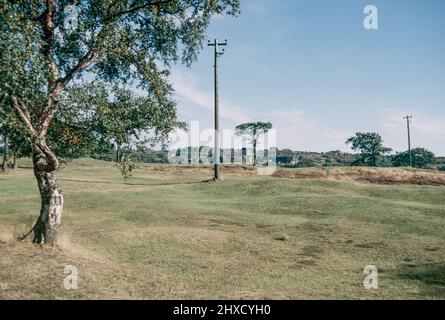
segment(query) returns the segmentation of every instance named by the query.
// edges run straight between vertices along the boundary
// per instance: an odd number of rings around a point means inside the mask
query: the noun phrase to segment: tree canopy
[[[436,162],[436,158],[434,153],[424,148],[419,147],[411,150],[412,163],[413,167],[424,168]],[[397,154],[392,158],[392,160],[395,166],[410,166],[410,158],[409,151],[405,151]]]
[[[7,103],[2,103],[2,116],[28,135],[38,139],[47,135],[50,125],[57,116],[61,122],[60,114],[78,111],[59,103],[64,95],[70,95],[71,83],[76,80],[76,95],[82,89],[90,91],[93,81],[85,87],[85,77],[101,83],[130,85],[147,94],[146,101],[151,105],[157,104],[158,112],[165,112],[164,119],[175,120],[175,103],[172,97],[173,88],[168,81],[169,65],[179,61],[189,64],[195,59],[204,39],[204,32],[212,16],[225,13],[236,15],[239,9],[239,0],[187,0],[129,1],[77,0],[74,12],[65,9],[73,3],[67,0],[31,1],[13,1],[1,0],[0,5],[0,28],[1,50],[0,57],[1,79],[0,96]],[[167,125],[164,131],[170,130],[172,125]],[[159,133],[162,126],[157,126]],[[101,94],[97,99],[105,97]]]
[[[74,5],[72,0],[0,0],[0,119],[27,139],[32,149],[34,171],[42,198],[42,208],[35,228],[35,242],[54,242],[63,207],[62,191],[58,184],[55,173],[60,165],[60,157],[69,158],[80,154],[110,138],[124,140],[136,136],[145,130],[152,130],[152,142],[162,140],[178,123],[176,117],[176,105],[172,95],[173,89],[168,79],[171,65],[178,62],[190,65],[196,58],[205,37],[205,31],[213,16],[223,14],[238,15],[240,0],[77,0]],[[128,89],[140,91],[142,97],[133,96]]]
[[[371,132],[363,133],[358,132],[352,137],[348,139],[345,143],[350,144],[353,151],[360,151],[360,154],[358,160],[355,164],[370,166],[377,166],[378,157],[383,154],[391,151],[391,149],[383,146],[383,141],[381,137],[378,133]]]

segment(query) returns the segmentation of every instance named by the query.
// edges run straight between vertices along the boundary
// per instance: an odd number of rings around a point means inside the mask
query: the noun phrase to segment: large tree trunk
[[[56,171],[47,172],[39,169],[37,163],[41,157],[41,153],[34,152],[33,158],[34,168],[34,174],[36,178],[40,193],[41,199],[41,208],[39,217],[33,229],[34,234],[33,243],[54,245],[57,239],[57,235],[61,220],[63,208],[63,194],[56,176]]]

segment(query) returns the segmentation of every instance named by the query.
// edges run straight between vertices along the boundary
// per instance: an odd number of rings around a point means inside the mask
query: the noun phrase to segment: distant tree
[[[118,164],[122,160],[126,153],[131,153],[124,158],[131,159],[132,149],[139,148],[146,144],[152,144],[160,140],[165,140],[166,134],[172,130],[175,125],[180,126],[184,124],[170,120],[176,118],[175,109],[171,108],[167,108],[163,109],[149,97],[136,96],[131,90],[115,85],[110,88],[104,83],[100,82],[92,84],[87,84],[80,88],[76,86],[72,89],[69,103],[74,104],[84,112],[92,114],[92,116],[89,120],[89,124],[100,137],[106,141],[116,145],[116,155],[115,160]],[[154,135],[149,134],[152,130],[156,131]],[[163,135],[163,139],[159,138]]]
[[[2,171],[4,172],[8,169],[15,169],[17,165],[17,158],[21,156],[31,156],[31,149],[30,145],[27,140],[20,132],[9,126],[6,123],[0,126],[0,136],[2,140],[3,145],[2,152],[3,157],[2,162],[0,165]]]
[[[378,165],[378,166],[383,167],[392,167],[394,166],[392,160],[392,156],[390,155],[382,155],[380,156],[379,156],[377,161]]]
[[[117,84],[137,87],[145,94],[151,105],[156,105],[158,109],[155,115],[160,121],[155,123],[155,132],[164,137],[176,123],[176,105],[173,99],[173,89],[168,79],[171,64],[181,62],[189,65],[195,60],[205,38],[205,32],[213,16],[225,14],[236,16],[239,12],[240,0],[76,0],[18,1],[0,0],[0,119],[7,122],[27,138],[32,147],[34,172],[39,188],[41,199],[40,214],[33,229],[34,234],[33,243],[54,244],[61,221],[63,206],[63,193],[56,175],[62,157],[70,157],[76,152],[84,152],[94,142],[101,139],[101,131],[92,131],[95,110],[85,109],[70,98],[75,87],[86,97],[89,89],[85,85],[87,78],[93,83],[100,81],[110,86]],[[91,107],[104,103],[99,95]]]
[[[272,124],[269,122],[266,123],[262,122],[257,122],[255,123],[245,123],[240,125],[236,127],[236,134],[239,135],[246,135],[250,137],[250,142],[252,143],[253,147],[254,165],[258,164],[257,163],[257,154],[256,152],[258,139],[260,135],[267,133],[271,128],[272,130]]]
[[[412,166],[419,168],[424,168],[428,165],[436,163],[436,158],[434,154],[430,151],[424,148],[415,148],[411,150],[412,160]],[[407,151],[396,154],[392,159],[394,166],[410,166],[410,158],[409,153],[410,152]]]
[[[200,146],[198,150],[198,155],[199,163],[206,163],[210,162],[208,160],[209,152],[209,148],[205,146]]]
[[[360,151],[360,154],[356,162],[358,164],[369,166],[377,166],[377,161],[380,156],[391,151],[391,149],[383,146],[383,141],[380,135],[377,133],[370,132],[366,133],[361,133],[359,132],[345,142],[347,144],[351,144],[351,149],[354,151]]]

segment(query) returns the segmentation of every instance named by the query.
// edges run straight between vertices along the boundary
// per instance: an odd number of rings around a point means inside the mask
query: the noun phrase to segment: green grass
[[[146,166],[137,171],[133,180],[123,182],[118,170],[109,163],[83,159],[74,162],[59,173],[65,193],[65,207],[60,245],[57,249],[41,248],[16,242],[0,243],[0,283],[8,284],[6,291],[0,288],[0,298],[67,298],[202,299],[241,299],[445,299],[445,186],[386,185],[341,181],[261,177],[234,171],[226,172],[223,183],[206,182],[212,176],[209,168]],[[0,175],[0,234],[16,233],[30,227],[39,209],[37,189],[30,169],[20,169],[6,175]],[[63,290],[63,268],[67,263],[79,268],[79,290]],[[379,290],[363,289],[363,268],[368,265],[376,265],[379,271]]]

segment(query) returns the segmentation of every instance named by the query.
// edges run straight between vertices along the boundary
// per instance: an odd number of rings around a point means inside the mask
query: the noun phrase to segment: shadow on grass
[[[85,180],[67,179],[58,179],[61,181],[73,182],[84,183],[101,184],[118,184],[118,183],[107,181],[103,181]]]
[[[425,264],[417,265],[411,264],[402,266],[400,270],[397,275],[400,279],[415,281],[419,282],[421,285],[421,289],[424,293],[432,296],[435,298],[445,299],[445,263],[432,263],[430,264]]]
[[[173,183],[173,182],[164,183],[140,184],[136,183],[124,182],[123,184],[127,185],[136,186],[165,186],[184,185],[192,185],[196,184],[207,183],[211,182],[211,180],[204,180],[200,181],[182,182]]]
[[[211,180],[192,181],[188,182],[181,182],[173,183],[175,182],[159,183],[141,183],[121,182],[101,181],[87,180],[65,179],[60,179],[60,181],[74,182],[81,183],[103,184],[123,185],[138,186],[163,186],[184,185],[191,185],[195,184],[208,183],[213,181]]]

